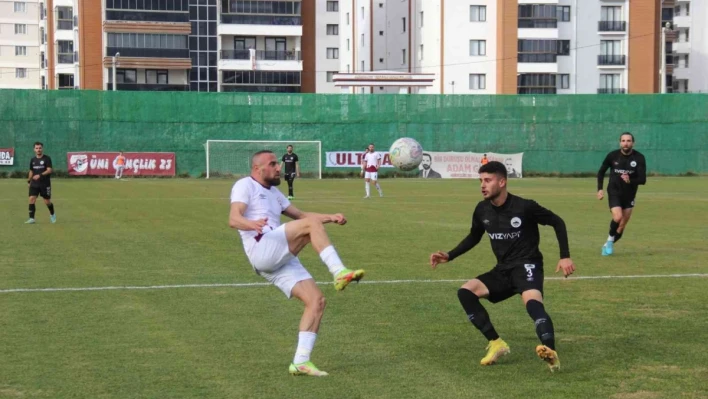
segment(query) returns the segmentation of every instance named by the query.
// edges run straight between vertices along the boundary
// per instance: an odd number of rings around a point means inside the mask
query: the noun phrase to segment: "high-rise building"
[[[342,26],[340,72],[394,71],[435,74],[435,84],[424,93],[453,94],[491,94],[652,93],[659,92],[661,0],[474,0],[470,3],[447,0],[341,0],[340,5],[340,22]],[[359,88],[357,92],[385,93],[391,91],[381,88]]]
[[[664,14],[667,19],[671,17],[673,35],[667,35],[670,43],[671,51],[667,51],[667,59],[673,63],[671,78],[667,78],[667,91],[684,93],[689,92],[708,92],[708,75],[704,67],[708,61],[708,29],[705,25],[708,20],[708,5],[705,1],[679,0],[665,3]]]
[[[10,1],[0,0],[0,89],[42,89],[43,75],[40,70],[45,57],[40,46],[43,38],[40,32],[40,23],[43,11],[41,3],[37,0]]]

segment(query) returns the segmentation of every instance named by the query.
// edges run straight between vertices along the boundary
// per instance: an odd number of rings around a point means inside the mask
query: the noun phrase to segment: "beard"
[[[424,164],[422,165],[423,169],[428,170],[431,168],[431,165],[428,165]]]
[[[278,178],[274,178],[265,180],[270,186],[278,186],[281,184],[281,180],[278,176]]]

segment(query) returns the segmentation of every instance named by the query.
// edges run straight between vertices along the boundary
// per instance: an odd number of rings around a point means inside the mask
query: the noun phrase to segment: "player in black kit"
[[[603,185],[604,176],[608,167],[610,171],[610,176],[607,188],[609,206],[612,214],[608,239],[602,248],[602,255],[607,256],[613,253],[613,246],[621,237],[631,217],[638,186],[646,184],[646,165],[645,156],[633,149],[634,139],[632,133],[626,132],[620,136],[620,149],[608,153],[597,174],[597,197],[600,201],[604,198]]]
[[[297,154],[293,153],[293,146],[288,144],[287,149],[287,153],[283,155],[281,165],[281,169],[284,169],[285,177],[288,184],[288,199],[294,199],[293,188],[294,181],[296,177],[300,177],[299,160]]]
[[[38,195],[42,197],[50,212],[50,219],[51,223],[56,223],[56,217],[53,203],[51,201],[51,183],[50,176],[52,172],[52,162],[50,157],[43,154],[43,144],[37,141],[34,145],[34,151],[36,156],[31,159],[30,163],[28,179],[29,191],[29,218],[25,224],[35,224],[35,203]]]
[[[517,294],[521,295],[527,311],[535,323],[536,332],[541,342],[536,348],[537,355],[548,364],[552,372],[560,368],[560,362],[556,351],[553,324],[543,305],[543,284],[544,278],[543,257],[539,249],[540,239],[538,225],[550,225],[554,228],[560,249],[560,259],[555,272],[561,270],[566,278],[575,271],[575,266],[570,258],[567,233],[564,221],[558,216],[535,202],[507,193],[507,170],[501,162],[491,161],[479,169],[483,201],[479,202],[474,211],[470,233],[458,246],[449,252],[439,251],[430,255],[430,264],[435,269],[438,264],[449,262],[462,255],[478,244],[485,233],[490,237],[491,245],[498,264],[491,270],[464,284],[458,291],[458,297],[470,321],[489,341],[486,355],[481,361],[482,366],[494,364],[501,356],[510,353],[510,348],[499,336],[492,325],[489,315],[481,303],[479,298],[486,298],[492,303],[501,302]]]

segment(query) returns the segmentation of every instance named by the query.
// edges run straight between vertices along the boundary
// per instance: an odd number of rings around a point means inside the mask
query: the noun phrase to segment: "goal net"
[[[245,176],[250,174],[251,168],[251,157],[255,152],[263,150],[272,150],[280,163],[288,145],[293,145],[293,151],[298,157],[301,177],[321,179],[322,169],[321,162],[322,158],[321,149],[321,141],[262,141],[240,140],[207,140],[206,145],[206,178],[224,176]]]

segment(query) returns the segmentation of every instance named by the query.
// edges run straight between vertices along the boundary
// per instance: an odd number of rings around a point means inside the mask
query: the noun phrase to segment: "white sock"
[[[293,361],[294,364],[299,364],[310,360],[310,356],[314,346],[318,334],[311,332],[302,331],[299,332],[298,343],[295,355]]]
[[[614,242],[614,236],[610,236],[612,235],[608,236],[608,237],[607,241],[612,242]]]
[[[375,186],[378,191],[380,195],[383,195],[382,189],[381,188],[379,184],[378,185],[378,181],[375,185]]]
[[[370,184],[369,182],[365,182],[365,188],[366,196],[369,196],[370,194]]]
[[[345,269],[343,264],[336,251],[332,245],[327,247],[319,254],[321,259],[326,265],[334,277],[340,272]]]

